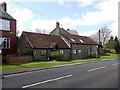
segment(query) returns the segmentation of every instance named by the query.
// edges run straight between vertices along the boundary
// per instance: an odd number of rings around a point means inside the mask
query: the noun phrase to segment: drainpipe
[[[72,44],[70,42],[70,58],[72,61]]]
[[[98,50],[98,54],[100,54],[100,46],[101,48],[100,44],[101,46],[100,37],[100,29],[99,32],[99,39]]]

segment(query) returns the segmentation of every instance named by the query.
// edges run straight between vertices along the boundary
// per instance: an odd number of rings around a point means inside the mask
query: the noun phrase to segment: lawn
[[[63,61],[54,61],[56,60],[52,61],[41,61],[35,62],[27,63],[16,65],[4,65],[0,66],[0,69],[1,67],[3,71],[10,70],[16,70],[21,68],[22,67],[34,68],[37,67],[46,67],[60,65],[68,64],[77,63],[82,63],[89,62],[93,61],[106,59],[109,58],[118,58],[118,54],[106,53],[108,54],[102,54],[102,56],[101,57],[96,59],[97,58],[93,58],[83,59],[77,60]],[[120,54],[119,55],[120,57]]]
[[[21,68],[17,65],[2,65],[1,67],[0,65],[0,69],[4,70],[2,71],[11,70],[16,70]]]

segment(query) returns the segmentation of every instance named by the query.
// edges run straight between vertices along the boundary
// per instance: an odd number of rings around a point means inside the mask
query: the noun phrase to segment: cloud
[[[100,3],[96,5],[96,8],[100,10],[99,11],[89,12],[88,12],[84,15],[82,16],[83,22],[82,24],[85,25],[95,25],[108,22],[111,21],[112,21],[116,20],[118,16],[116,15],[118,15],[117,2],[118,1],[112,0],[108,0],[110,1],[105,1]]]
[[[57,19],[47,20],[43,20],[39,18],[35,20],[30,21],[32,22],[30,27],[33,31],[34,33],[35,29],[40,29],[41,31],[42,33],[44,29],[46,32],[47,33],[51,32],[56,26],[56,22],[59,22],[60,23],[60,27],[66,29],[70,28],[75,29],[76,24],[75,26],[74,21],[75,23],[74,19],[70,19],[69,17],[65,17],[60,19],[55,20]]]
[[[64,5],[65,1],[63,0],[58,0],[58,4],[60,5]]]
[[[112,31],[112,35],[114,36],[118,36],[118,21],[116,19],[116,21],[112,23],[109,27]]]
[[[79,2],[78,6],[81,7],[85,7],[93,4],[93,0],[78,0],[78,4]]]
[[[45,20],[38,18],[35,19],[33,14],[31,10],[24,8],[19,8],[8,4],[8,11],[10,15],[17,19],[17,30],[20,30],[20,32],[24,30],[26,31],[29,30],[33,31],[33,32],[38,28],[42,30],[46,30],[46,33],[48,33],[53,30],[56,26],[56,22],[59,21],[62,27],[66,29],[70,28],[71,29],[78,29],[77,27],[83,26],[98,25],[105,24],[109,22],[113,22],[110,26],[114,31],[113,30],[113,34],[117,34],[116,33],[115,29],[116,30],[118,31],[117,27],[118,7],[117,8],[118,2],[114,0],[105,0],[99,3],[93,4],[94,0],[79,0],[79,5],[83,7],[85,7],[91,5],[95,5],[96,11],[90,11],[82,14],[82,16],[75,19],[73,19],[68,16],[56,19],[49,20]],[[96,32],[96,30],[92,30],[92,31],[81,32],[80,35],[88,35],[92,34]],[[62,5],[64,5],[64,0],[59,0],[59,4]],[[74,16],[76,16],[79,14],[74,14]],[[29,26],[26,25],[29,23]]]
[[[82,31],[78,33],[79,35],[84,36],[90,36],[94,34],[96,34],[97,30],[91,30],[89,31]]]
[[[33,17],[33,15],[32,11],[28,10],[30,9],[22,8],[12,7],[11,5],[7,6],[10,7],[8,9],[8,13],[17,20],[17,32],[19,29],[19,34],[21,34],[23,30],[27,30],[29,27],[28,28],[27,24],[30,23]]]
[[[20,22],[22,23],[23,22],[28,22],[31,18],[32,20],[33,15],[31,11],[28,9],[24,8],[22,9],[18,8],[14,7],[16,8],[11,9],[10,14],[16,19]]]
[[[44,29],[46,33],[48,33],[53,30],[56,26],[55,23],[58,21],[54,20],[43,20],[39,18],[35,20],[32,20],[30,28],[31,28],[34,33],[35,31],[35,29],[40,29],[41,31],[42,33]]]

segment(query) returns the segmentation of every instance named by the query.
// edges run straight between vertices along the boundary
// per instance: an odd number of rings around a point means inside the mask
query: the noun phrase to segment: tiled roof
[[[66,30],[71,34],[78,35],[78,32],[75,30]]]
[[[30,43],[31,43],[33,48],[52,48],[54,46],[53,44],[57,45],[59,49],[60,48],[69,48],[67,44],[58,36],[52,35],[42,34],[38,33],[24,32],[23,31],[23,35],[25,35],[28,39]],[[52,44],[52,47],[51,46]]]
[[[16,20],[6,12],[1,8],[0,9],[0,18],[12,19]]]
[[[96,42],[89,37],[76,35],[70,34],[62,34],[62,36],[68,40],[70,44],[71,43],[84,44],[98,44]]]

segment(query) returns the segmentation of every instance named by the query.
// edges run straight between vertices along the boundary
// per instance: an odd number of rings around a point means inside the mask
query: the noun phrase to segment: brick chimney
[[[1,4],[0,2],[0,8],[2,8],[6,13],[7,11],[7,6],[6,2],[2,2]]]
[[[60,27],[59,24],[59,22],[56,22],[56,28]]]

